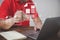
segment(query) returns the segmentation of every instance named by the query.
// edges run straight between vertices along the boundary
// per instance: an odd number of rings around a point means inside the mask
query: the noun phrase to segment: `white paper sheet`
[[[0,35],[7,39],[8,40],[13,40],[16,39],[14,40],[19,39],[24,39],[28,38],[24,35],[16,31],[8,31],[6,32],[1,32]]]

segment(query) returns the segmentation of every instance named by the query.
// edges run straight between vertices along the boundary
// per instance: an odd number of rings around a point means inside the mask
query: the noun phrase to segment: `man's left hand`
[[[35,31],[40,30],[41,30],[42,26],[43,25],[38,25],[34,27],[34,29]]]

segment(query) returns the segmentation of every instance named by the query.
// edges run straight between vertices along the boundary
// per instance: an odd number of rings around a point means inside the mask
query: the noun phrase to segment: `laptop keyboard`
[[[26,32],[26,36],[35,40],[37,39],[39,32],[40,31],[28,30]]]

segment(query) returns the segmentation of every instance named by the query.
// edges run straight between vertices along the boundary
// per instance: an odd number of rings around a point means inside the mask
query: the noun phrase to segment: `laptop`
[[[54,32],[55,29],[52,28],[53,29],[53,31],[50,30],[51,29],[50,27],[54,26],[54,27],[59,26],[55,23],[60,21],[60,19],[59,19],[60,17],[57,17],[57,18],[48,18],[45,21],[42,27],[42,29],[41,30],[35,31],[34,30],[28,30],[26,31],[26,34],[25,34],[27,37],[31,38],[32,40],[40,40],[41,37],[43,39],[47,37],[48,38],[48,36],[45,35],[48,35],[51,36],[51,34],[49,33]],[[48,29],[47,28],[49,26],[50,26]],[[52,20],[54,20],[53,22]],[[48,30],[47,32],[46,30]],[[54,34],[54,33],[52,35]],[[58,21],[57,20],[58,20]],[[51,25],[52,24],[52,25]],[[51,32],[50,32],[51,31]],[[40,35],[41,34],[41,35]]]

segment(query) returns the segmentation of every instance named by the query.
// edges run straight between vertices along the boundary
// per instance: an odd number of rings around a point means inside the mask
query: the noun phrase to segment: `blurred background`
[[[34,2],[38,13],[43,23],[44,23],[45,19],[47,18],[56,17],[60,17],[60,0],[33,0],[33,2]],[[31,26],[34,26],[34,24],[32,19],[29,20],[31,20],[30,23]]]

